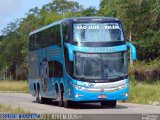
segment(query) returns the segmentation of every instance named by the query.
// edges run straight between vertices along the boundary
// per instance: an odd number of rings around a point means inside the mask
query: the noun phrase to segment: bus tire
[[[117,101],[115,100],[112,100],[108,101],[101,101],[101,106],[104,107],[115,108],[117,103]]]
[[[117,101],[115,100],[111,100],[113,101],[109,101],[108,107],[111,108],[115,108],[117,103]]]
[[[38,89],[36,93],[36,102],[39,103],[41,102],[40,97],[41,97],[39,89]]]
[[[59,104],[58,102],[59,106],[59,107],[63,107],[64,105],[64,100],[63,102],[64,95],[63,94],[65,93],[61,92],[59,94]]]
[[[40,93],[40,89],[37,90],[36,98],[36,102],[39,103],[43,104],[47,102],[47,99],[42,97]]]
[[[64,107],[66,108],[70,108],[71,106],[71,101],[67,100],[65,100],[64,103]]]

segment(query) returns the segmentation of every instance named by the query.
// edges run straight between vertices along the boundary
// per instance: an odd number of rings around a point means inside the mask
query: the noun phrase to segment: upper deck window
[[[122,27],[120,23],[75,23],[73,26],[73,37],[75,42],[111,42],[120,41],[124,41],[124,36]]]

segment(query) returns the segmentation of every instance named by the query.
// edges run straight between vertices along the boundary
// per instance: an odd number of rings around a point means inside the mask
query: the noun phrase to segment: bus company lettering
[[[110,47],[108,48],[89,48],[88,51],[91,52],[114,52],[115,50],[115,49]]]
[[[77,29],[99,29],[99,26],[77,26]]]
[[[89,29],[89,30],[98,29],[119,29],[121,28],[117,25],[109,25],[101,26],[95,25],[97,26],[79,26],[75,27],[79,30],[82,30],[80,29],[84,30]]]
[[[115,26],[115,25],[111,26],[105,26],[105,29],[120,29],[118,25]]]

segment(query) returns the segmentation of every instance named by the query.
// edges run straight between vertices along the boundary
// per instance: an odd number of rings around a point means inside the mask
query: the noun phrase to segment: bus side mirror
[[[133,44],[129,43],[126,43],[127,46],[130,50],[132,60],[135,61],[136,59],[136,49]]]

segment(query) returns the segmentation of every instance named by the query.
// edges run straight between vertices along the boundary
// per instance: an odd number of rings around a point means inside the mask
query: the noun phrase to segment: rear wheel
[[[63,102],[64,94],[65,93],[61,92],[59,94],[59,107],[63,107],[64,105],[64,100]]]
[[[64,107],[66,108],[70,108],[71,106],[71,101],[67,100],[65,100],[64,103]]]
[[[103,107],[107,107],[112,108],[116,107],[117,101],[116,100],[112,100],[110,101],[101,101],[101,106]]]
[[[50,98],[43,98],[46,99],[46,103],[49,104],[53,103],[52,102],[52,99]]]
[[[47,103],[48,98],[47,100],[47,98],[43,98],[40,93],[40,89],[38,89],[38,91],[36,93],[36,101],[37,103],[41,103],[42,104]]]

